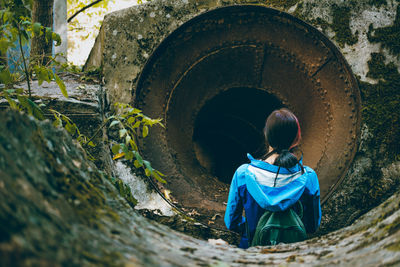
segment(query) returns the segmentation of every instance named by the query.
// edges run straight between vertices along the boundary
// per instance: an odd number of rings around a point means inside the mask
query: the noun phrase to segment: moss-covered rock
[[[369,25],[368,40],[374,43],[380,43],[382,47],[389,49],[389,51],[395,55],[395,56],[400,57],[400,6],[398,6],[396,16],[393,25],[374,29],[372,24]]]
[[[357,31],[355,35],[352,34],[349,23],[350,23],[350,19],[351,11],[350,7],[333,5],[332,8],[332,20],[333,20],[331,25],[332,29],[335,33],[335,37],[334,38],[340,46],[344,46],[346,44],[350,45],[354,45],[358,41],[357,36]]]
[[[115,188],[104,174],[85,158],[84,152],[70,137],[65,131],[53,128],[50,122],[38,122],[31,118],[14,112],[1,112],[0,118],[0,266],[183,266],[205,266],[286,265],[324,266],[328,265],[355,266],[363,265],[376,266],[383,263],[389,266],[397,264],[400,254],[398,247],[400,240],[400,225],[399,192],[384,203],[359,219],[354,225],[328,235],[294,244],[271,247],[256,247],[246,250],[239,249],[217,240],[208,242],[190,237],[148,220],[134,212],[127,202],[119,196]],[[399,172],[399,165],[391,167]],[[180,222],[176,226],[186,227]]]

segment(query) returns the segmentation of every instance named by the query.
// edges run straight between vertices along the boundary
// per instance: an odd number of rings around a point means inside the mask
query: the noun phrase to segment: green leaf
[[[138,161],[141,166],[143,166],[144,162],[143,159],[140,154],[136,151],[132,152],[134,153],[135,157]]]
[[[52,32],[52,40],[56,42],[55,46],[60,46],[62,41],[61,42],[61,38],[60,35],[54,32]]]
[[[6,91],[4,91],[4,95],[9,104],[11,109],[16,110],[20,110],[19,106],[18,105],[15,101],[16,100],[12,99]]]
[[[65,129],[72,135],[74,135],[76,132],[76,125],[74,124],[72,124],[68,122],[67,123],[65,126]]]
[[[121,129],[120,131],[119,129],[119,134],[120,138],[122,138],[127,134],[127,130],[125,129]]]
[[[126,145],[129,145],[132,138],[131,137],[128,133],[125,138],[125,141]]]
[[[151,177],[151,173],[149,169],[145,169],[145,175],[149,177],[150,175]]]
[[[159,182],[164,183],[166,183],[166,181],[157,174],[159,173],[153,172],[152,174],[154,178],[156,178]]]
[[[43,81],[45,81],[50,82],[49,75],[47,68],[43,66],[36,65],[34,68],[34,71],[38,80],[38,84],[41,85],[42,85]]]
[[[127,151],[129,152],[125,154],[125,159],[128,160],[132,160],[134,156],[133,152],[131,151]]]
[[[89,146],[93,147],[97,146],[92,142],[94,141],[90,141],[88,144]]]
[[[52,29],[50,27],[46,27],[45,30],[45,36],[46,42],[50,42],[52,39]]]
[[[118,154],[120,150],[120,148],[121,148],[119,144],[116,144],[112,146],[112,150],[113,154]]]
[[[144,126],[143,129],[143,137],[146,137],[147,136],[149,131],[148,126]]]
[[[5,85],[10,84],[11,84],[13,80],[12,76],[8,68],[4,68],[6,69],[1,70],[0,75],[0,83],[7,84]]]
[[[109,128],[113,127],[113,126],[118,124],[121,123],[117,120],[115,120],[111,122]]]
[[[8,20],[11,20],[13,16],[13,13],[8,11],[4,11],[2,15],[3,15],[3,24],[8,24],[6,23],[10,21]]]
[[[15,45],[6,38],[2,37],[4,38],[0,38],[0,50],[2,54],[6,54],[7,50],[11,47],[15,47]]]
[[[55,116],[55,121],[53,122],[53,126],[57,128],[61,128],[62,126],[62,121],[59,117]]]
[[[130,124],[132,124],[135,120],[135,118],[133,117],[128,117],[130,118],[126,121]]]
[[[59,87],[61,91],[64,96],[64,97],[68,98],[68,95],[65,84],[59,77],[55,72],[54,75],[55,80]]]
[[[41,28],[42,28],[40,23],[36,22],[32,25],[32,30],[34,34],[34,36],[40,36],[41,32],[42,34]]]
[[[140,126],[141,122],[142,121],[137,120],[139,121],[135,121],[137,122],[131,127],[134,128],[138,128]]]
[[[28,100],[32,106],[33,108],[33,116],[38,119],[40,120],[44,120],[45,119],[44,114],[40,107],[35,103],[29,99]]]
[[[49,84],[50,83],[54,75],[53,71],[49,68],[45,67],[43,67],[43,71],[45,72],[45,82],[46,80]]]
[[[153,173],[154,170],[151,165],[149,161],[144,160],[143,162],[146,168],[148,169]]]
[[[43,112],[36,103],[35,103],[28,98],[28,97],[20,95],[17,95],[17,98],[19,102],[27,111],[29,115],[31,115],[40,120],[44,120],[44,116]]]
[[[124,143],[121,143],[120,145],[122,150],[124,153],[128,153],[129,151],[128,145],[127,147]]]
[[[30,26],[32,23],[28,20],[26,20],[22,22],[21,25],[26,26]]]
[[[163,177],[166,176],[164,174],[157,170],[154,171],[159,175]]]
[[[17,94],[17,98],[21,106],[26,109],[29,115],[33,115],[33,111],[32,107],[29,102],[27,97],[26,96],[18,95]]]
[[[130,141],[131,142],[129,142],[133,150],[137,151],[138,149],[137,145],[136,144],[132,138]]]
[[[134,166],[137,168],[141,168],[139,167],[144,166],[140,164],[138,160],[136,160],[134,162]]]
[[[132,112],[133,114],[137,114],[142,112],[142,111],[136,108],[134,108]]]
[[[24,93],[24,89],[22,88],[16,88],[15,91],[15,93],[19,94],[23,94]]]

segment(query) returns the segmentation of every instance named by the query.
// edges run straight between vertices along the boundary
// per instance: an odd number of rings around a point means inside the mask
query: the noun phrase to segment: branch
[[[67,23],[71,22],[72,20],[73,19],[80,13],[91,7],[96,4],[104,0],[97,0],[84,7],[79,10],[75,13],[69,18],[67,19]]]
[[[32,97],[31,92],[30,82],[30,78],[28,70],[26,63],[26,59],[25,58],[23,49],[22,44],[22,36],[20,26],[18,23],[17,27],[18,33],[19,45],[22,58],[25,72],[27,84],[28,86],[29,99],[33,98]]]

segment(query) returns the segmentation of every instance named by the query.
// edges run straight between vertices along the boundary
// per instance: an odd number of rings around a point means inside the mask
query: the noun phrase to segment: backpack
[[[297,210],[299,210],[299,215],[292,207],[284,211],[280,211],[276,212],[266,211],[261,217],[258,222],[254,236],[252,241],[251,246],[259,246],[276,245],[280,243],[292,243],[302,241],[307,238],[306,231],[303,222],[300,220],[303,215],[303,209],[302,205],[299,200],[295,205],[297,205]]]

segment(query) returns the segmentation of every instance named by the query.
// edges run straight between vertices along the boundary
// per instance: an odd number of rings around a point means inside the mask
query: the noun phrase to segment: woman
[[[242,237],[239,247],[246,248],[250,246],[260,217],[267,211],[275,212],[288,210],[300,202],[303,210],[302,221],[307,233],[315,232],[320,224],[321,216],[319,183],[316,173],[310,168],[302,165],[301,161],[292,152],[299,144],[301,140],[301,132],[298,120],[294,114],[287,109],[283,108],[271,113],[267,119],[264,132],[269,151],[267,155],[261,160],[254,159],[249,153],[248,157],[251,163],[242,165],[236,170],[231,183],[225,217],[225,223],[228,229],[241,233]],[[246,217],[241,216],[244,208]]]

